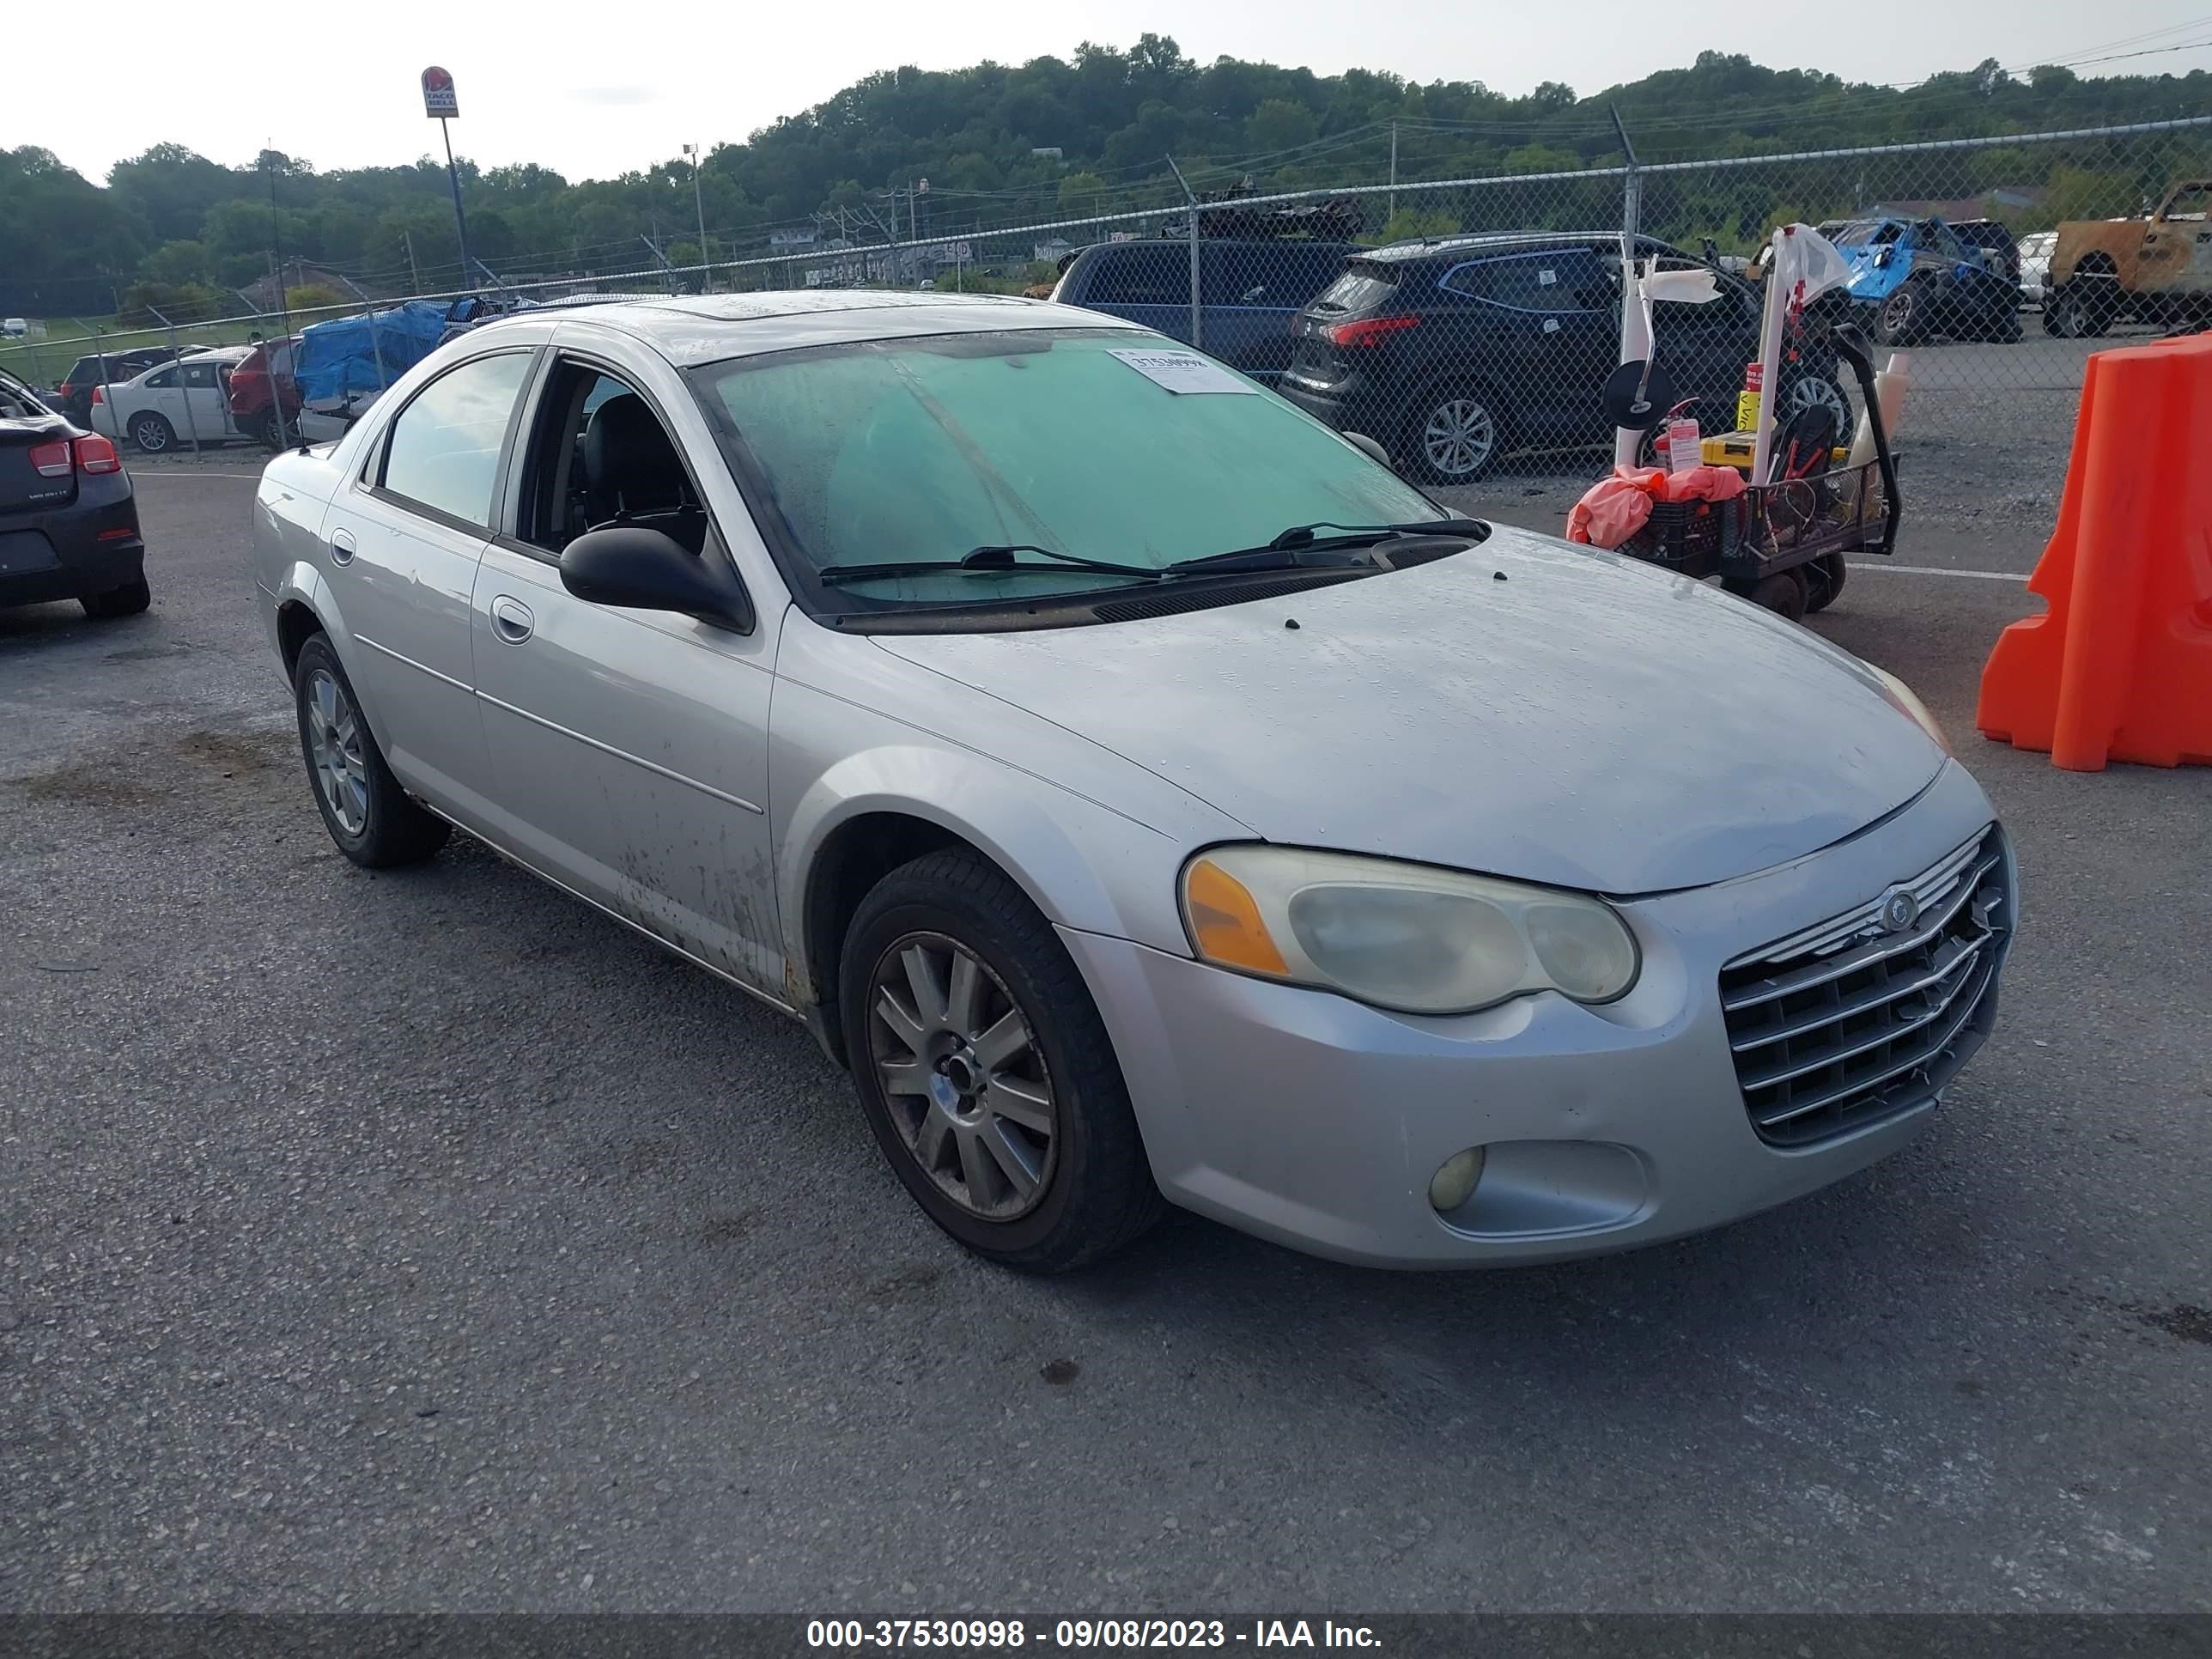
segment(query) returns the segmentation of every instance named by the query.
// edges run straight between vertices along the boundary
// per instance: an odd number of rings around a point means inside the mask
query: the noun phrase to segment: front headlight
[[[1586,896],[1380,859],[1254,844],[1215,848],[1190,860],[1182,880],[1182,912],[1193,948],[1201,960],[1253,975],[1336,992],[1378,1006],[1430,1015],[1474,1012],[1522,994],[1551,988],[1586,1005],[1616,1000],[1635,984],[1640,962],[1633,935],[1611,907]]]
[[[1866,665],[1881,681],[1887,697],[1893,706],[1915,721],[1947,755],[1954,753],[1947,735],[1939,720],[1900,678],[1869,662]]]

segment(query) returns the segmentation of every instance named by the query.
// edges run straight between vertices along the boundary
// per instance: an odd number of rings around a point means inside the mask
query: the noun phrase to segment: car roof
[[[1394,263],[1443,256],[1473,254],[1499,254],[1555,247],[1610,246],[1617,248],[1621,235],[1618,230],[1491,233],[1421,239],[1389,244],[1358,252],[1354,257],[1363,260]],[[1668,246],[1648,235],[1637,238],[1639,247]]]
[[[504,333],[556,321],[564,330],[608,329],[642,340],[678,368],[804,347],[1003,330],[1138,328],[1105,313],[1006,295],[901,292],[896,290],[821,289],[627,300],[581,308],[550,319],[544,309],[527,309],[486,322],[468,331],[471,341],[496,339]]]

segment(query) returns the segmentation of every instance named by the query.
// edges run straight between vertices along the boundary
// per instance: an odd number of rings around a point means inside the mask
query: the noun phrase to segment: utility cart
[[[1720,501],[1655,501],[1648,523],[1618,550],[1696,579],[1716,577],[1730,591],[1796,620],[1832,603],[1844,585],[1847,553],[1864,551],[1887,556],[1893,552],[1901,510],[1895,470],[1876,391],[1871,346],[1859,328],[1845,324],[1834,329],[1834,345],[1859,382],[1875,458],[1858,465],[1838,465],[1831,434],[1819,434],[1810,447],[1790,443],[1788,428],[1777,438],[1773,479]]]

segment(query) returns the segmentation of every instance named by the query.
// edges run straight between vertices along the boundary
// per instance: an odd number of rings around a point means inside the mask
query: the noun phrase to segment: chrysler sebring
[[[369,867],[426,859],[454,827],[805,1024],[852,1078],[872,1135],[914,1200],[962,1244],[1017,1268],[1062,1271],[1125,1244],[1170,1201],[1293,1247],[1358,1262],[1431,1267],[1528,1261],[1628,1247],[1725,1223],[1833,1182],[1906,1144],[1990,1026],[2015,910],[2014,863],[1987,799],[1900,683],[1771,614],[1645,565],[1447,513],[1345,437],[1208,358],[1100,313],[995,297],[830,292],[659,299],[522,314],[471,331],[416,366],[336,444],[278,456],[258,484],[252,545],[259,607],[293,694],[313,797],[338,848]]]

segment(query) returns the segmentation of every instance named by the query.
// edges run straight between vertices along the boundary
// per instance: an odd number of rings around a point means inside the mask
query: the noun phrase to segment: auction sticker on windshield
[[[1171,392],[1180,394],[1254,393],[1259,390],[1256,384],[1215,362],[1191,352],[1115,349],[1109,354]]]

